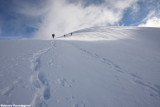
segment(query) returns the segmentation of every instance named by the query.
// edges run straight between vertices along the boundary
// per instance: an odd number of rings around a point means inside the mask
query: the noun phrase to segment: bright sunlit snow
[[[73,32],[71,37],[71,34],[66,35],[66,37],[61,36],[53,40],[0,40],[0,104],[25,104],[30,105],[33,107],[160,107],[160,28],[149,28],[127,27],[95,27]]]

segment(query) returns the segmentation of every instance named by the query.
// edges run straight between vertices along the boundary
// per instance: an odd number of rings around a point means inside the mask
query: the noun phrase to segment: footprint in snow
[[[39,97],[37,97],[35,102],[34,107],[48,107],[48,105],[44,102],[46,101],[44,101]]]
[[[86,107],[85,104],[79,104],[81,105],[77,104],[73,104],[73,107]]]
[[[47,87],[44,89],[43,96],[45,100],[48,100],[50,97],[50,89],[51,88]]]
[[[40,72],[38,75],[38,78],[43,85],[44,85],[44,89],[43,96],[45,100],[48,100],[49,99],[51,95],[50,94],[50,87],[48,81],[43,73]]]
[[[73,80],[70,81],[65,78],[58,78],[57,81],[57,83],[64,87],[72,87],[72,83],[75,81]]]

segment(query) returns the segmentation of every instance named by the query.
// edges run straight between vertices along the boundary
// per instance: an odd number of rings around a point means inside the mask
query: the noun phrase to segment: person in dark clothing
[[[72,37],[72,32],[71,35]]]
[[[66,36],[65,34],[64,37]]]
[[[55,36],[55,35],[56,34],[52,34],[53,40]]]

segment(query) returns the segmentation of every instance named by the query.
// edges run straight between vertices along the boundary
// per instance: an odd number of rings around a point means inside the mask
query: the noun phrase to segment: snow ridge
[[[160,29],[156,28],[145,28],[109,27],[100,27],[96,28],[92,28],[80,30],[67,35],[63,37],[56,38],[51,41],[44,41],[38,40],[30,41],[0,41],[0,93],[0,104],[29,104],[34,107],[107,107],[160,107],[160,71],[159,73],[160,65]]]

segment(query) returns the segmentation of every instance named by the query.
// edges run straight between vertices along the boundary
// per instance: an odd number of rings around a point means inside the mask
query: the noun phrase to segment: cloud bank
[[[13,37],[21,37],[35,39],[52,39],[51,35],[54,33],[57,37],[61,36],[68,33],[78,30],[90,27],[103,26],[117,26],[121,25],[130,26],[132,25],[137,26],[159,26],[160,13],[158,14],[160,7],[160,2],[157,0],[101,0],[0,0],[0,36]]]
[[[92,4],[85,4],[85,1],[81,0],[79,0],[76,2],[74,2],[66,0],[48,0],[45,6],[41,11],[43,12],[41,20],[41,23],[38,24],[37,29],[38,29],[35,33],[35,38],[44,39],[51,39],[51,34],[53,33],[57,36],[61,36],[67,33],[73,32],[73,31],[85,28],[96,26],[116,25],[118,25],[118,22],[122,19],[123,15],[123,11],[124,12],[126,8],[131,8],[134,10],[136,10],[135,5],[136,5],[138,0],[115,0],[109,1],[111,0],[106,0],[101,3],[97,4],[99,5]]]

